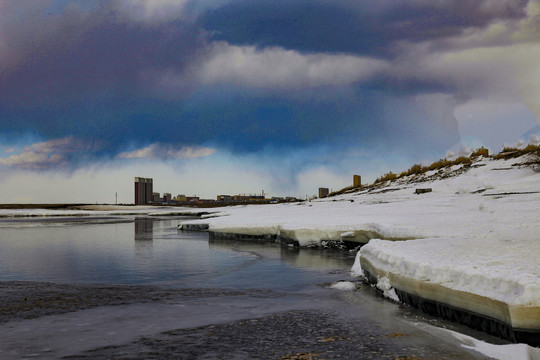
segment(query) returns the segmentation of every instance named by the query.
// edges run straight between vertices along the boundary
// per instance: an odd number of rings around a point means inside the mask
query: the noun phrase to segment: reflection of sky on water
[[[213,239],[210,243],[210,249],[228,249],[236,252],[257,254],[257,260],[247,267],[233,271],[225,272],[207,281],[207,286],[220,286],[251,288],[267,288],[287,290],[299,290],[303,287],[321,283],[335,281],[337,277],[347,274],[354,261],[354,254],[330,250],[292,248],[273,243],[221,241]]]
[[[247,252],[252,251],[257,252],[265,257],[278,259],[288,264],[302,269],[323,270],[328,270],[345,268],[350,268],[353,264],[355,255],[348,252],[330,249],[303,248],[280,246],[269,242],[263,243],[259,243],[255,241],[249,242],[244,241],[240,242],[223,241],[212,239],[209,244],[211,249],[234,249],[234,251],[243,251]]]
[[[89,219],[69,223],[58,221],[53,224],[36,220],[32,222],[12,222],[7,226],[0,226],[0,280],[25,280],[63,282],[123,283],[130,284],[152,283],[174,286],[249,287],[265,287],[280,288],[313,283],[314,278],[329,270],[351,268],[351,257],[345,260],[316,251],[283,248],[275,244],[246,244],[208,242],[208,235],[203,233],[179,232],[176,228],[179,219],[142,218],[122,219],[116,222],[106,221],[97,222]]]

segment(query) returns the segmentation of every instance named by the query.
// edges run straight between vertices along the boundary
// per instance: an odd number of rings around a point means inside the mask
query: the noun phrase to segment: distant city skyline
[[[153,186],[154,182],[152,178],[134,177],[133,205],[176,205],[180,206],[187,205],[223,205],[247,203],[268,203],[291,202],[299,200],[295,197],[288,196],[284,197],[266,197],[263,189],[260,194],[218,194],[211,198],[202,198],[198,196],[187,196],[184,194],[173,195],[173,193],[165,192],[156,192]]]
[[[184,189],[205,199],[218,194],[256,193],[263,189],[271,196],[312,196],[321,187],[339,189],[350,185],[350,174],[360,174],[366,183],[389,171],[400,172],[414,163],[431,162],[461,148],[486,146],[494,151],[540,133],[540,36],[540,0],[383,2],[374,0],[358,2],[343,1],[149,0],[58,0],[38,1],[0,0],[0,203],[27,202],[58,202],[115,203],[133,203],[133,176],[160,178],[160,188]]]

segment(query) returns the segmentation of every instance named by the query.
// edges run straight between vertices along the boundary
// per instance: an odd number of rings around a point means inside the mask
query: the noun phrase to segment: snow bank
[[[439,284],[447,288],[481,295],[510,305],[529,306],[540,306],[540,268],[539,264],[540,240],[528,239],[519,241],[490,239],[469,239],[436,238],[399,242],[374,240],[360,249],[360,263],[367,262],[384,276],[395,274],[419,281]]]

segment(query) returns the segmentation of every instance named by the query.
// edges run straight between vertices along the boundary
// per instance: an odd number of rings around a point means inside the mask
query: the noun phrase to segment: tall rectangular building
[[[153,178],[147,178],[135,177],[135,184],[134,182],[135,190],[135,205],[144,205],[148,204],[152,201],[153,183]]]
[[[136,205],[140,205],[142,201],[143,197],[143,192],[142,187],[143,189],[144,185],[142,178],[136,177],[135,176],[134,188],[135,192],[134,193],[135,197],[134,204]]]
[[[320,188],[318,189],[319,193],[319,198],[324,198],[328,196],[329,194],[329,189],[327,188]]]
[[[146,179],[145,190],[145,204],[149,204],[153,199],[153,180],[152,178],[148,178]]]

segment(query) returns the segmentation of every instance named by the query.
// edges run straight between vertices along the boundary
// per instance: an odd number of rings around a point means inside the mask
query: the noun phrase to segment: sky
[[[540,0],[390,0],[77,0],[0,0],[0,203],[31,202],[133,203],[133,177],[153,177],[154,191],[212,198],[219,194],[260,194],[263,190],[267,196],[312,196],[320,186],[336,190],[352,184],[352,174],[359,174],[366,183],[388,171],[400,172],[415,163],[430,162],[462,149],[486,146],[494,152],[540,132]]]

